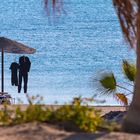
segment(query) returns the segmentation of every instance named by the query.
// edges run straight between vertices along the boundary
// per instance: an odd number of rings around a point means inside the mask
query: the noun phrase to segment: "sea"
[[[60,104],[71,103],[74,97],[89,98],[94,96],[95,101],[89,104],[102,105],[120,105],[112,95],[113,94],[101,95],[99,90],[98,84],[95,84],[95,79],[101,76],[101,73],[106,72],[113,72],[118,82],[121,86],[125,86],[133,91],[133,87],[125,83],[123,83],[125,78],[122,71],[122,60],[127,59],[135,63],[136,56],[135,55],[135,51],[131,49],[125,41],[123,37],[118,19],[111,0],[63,0],[60,12],[52,13],[51,2],[50,5],[50,13],[48,14],[44,5],[44,0],[6,0],[0,2],[0,35],[23,43],[28,46],[36,49],[36,54],[24,54],[28,56],[31,62],[31,69],[29,73],[28,88],[28,96],[38,96],[43,97],[42,103],[47,104]],[[11,85],[11,72],[9,68],[13,61],[19,62],[19,57],[23,54],[18,54],[4,53],[4,90],[10,94],[15,99],[15,103],[20,103],[29,104],[22,88],[21,94],[17,92],[17,87]],[[34,103],[40,100],[38,98]],[[127,92],[125,91],[117,91],[120,92]]]

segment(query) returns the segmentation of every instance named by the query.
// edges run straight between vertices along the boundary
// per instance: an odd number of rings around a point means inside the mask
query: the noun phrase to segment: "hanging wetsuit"
[[[28,77],[28,73],[30,70],[31,63],[28,57],[23,56],[19,58],[19,78],[18,93],[22,92],[21,91],[22,79],[23,77],[24,85],[24,93],[27,93],[27,89]]]
[[[19,67],[19,64],[15,62],[13,62],[10,67],[11,71],[11,82],[12,86],[15,86],[13,85],[18,86],[18,82],[17,71]]]

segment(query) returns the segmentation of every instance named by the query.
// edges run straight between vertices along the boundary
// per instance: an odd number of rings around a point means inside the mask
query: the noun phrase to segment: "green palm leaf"
[[[113,73],[106,73],[108,74],[104,74],[99,81],[101,86],[105,89],[104,93],[110,93],[115,91],[116,89],[116,80]]]
[[[126,60],[123,60],[123,64],[122,65],[124,73],[128,80],[133,81],[134,82],[136,74],[136,66],[135,65],[131,63]]]

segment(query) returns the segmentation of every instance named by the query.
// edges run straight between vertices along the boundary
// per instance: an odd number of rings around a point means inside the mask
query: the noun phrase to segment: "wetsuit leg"
[[[11,75],[11,84],[13,87],[14,84],[13,73]]]
[[[28,77],[28,72],[26,72],[26,74],[25,72],[23,76],[24,80],[24,93],[27,93],[27,89]]]
[[[15,86],[18,86],[18,78],[16,73],[15,78]]]
[[[22,92],[21,91],[22,81],[22,74],[23,73],[19,72],[19,82],[18,89],[18,93]]]

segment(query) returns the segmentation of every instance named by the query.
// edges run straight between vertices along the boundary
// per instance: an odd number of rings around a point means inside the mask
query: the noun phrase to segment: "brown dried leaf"
[[[128,99],[125,94],[121,93],[116,93],[115,95],[116,99],[122,103],[127,106],[128,104]]]

